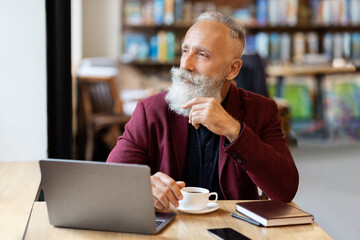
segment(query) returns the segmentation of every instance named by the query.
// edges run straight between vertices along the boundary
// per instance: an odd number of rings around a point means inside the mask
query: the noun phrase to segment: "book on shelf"
[[[259,25],[262,26],[267,23],[271,26],[283,26],[287,25],[290,26],[294,26],[297,24],[298,16],[298,4],[299,6],[298,0],[270,0],[266,1],[257,1],[257,20]],[[266,11],[263,10],[268,10]]]
[[[267,0],[258,0],[257,3],[257,22],[260,26],[264,26],[268,23],[267,18]]]
[[[255,44],[256,50],[262,58],[268,58],[269,54],[269,37],[267,33],[261,32],[257,34],[256,33],[255,40]]]
[[[136,2],[126,2],[126,3],[124,7],[124,19],[127,24],[130,24],[137,25],[141,24],[143,20],[142,17],[142,6],[140,2],[134,1]]]
[[[282,33],[280,42],[281,40],[280,46],[281,44],[280,54],[280,58],[282,62],[289,62],[291,58],[291,36],[287,33]]]
[[[325,54],[331,58],[333,58],[333,34],[329,32],[328,32],[324,35],[323,42],[323,50],[324,54]]]
[[[281,54],[281,39],[280,34],[276,33],[271,33],[270,36],[270,57],[271,59],[277,61],[275,60],[280,60]]]
[[[342,47],[344,46],[343,41],[343,35],[340,33],[336,33],[334,34],[333,43],[333,58],[343,58],[344,54],[343,53],[344,48]]]
[[[183,14],[184,4],[184,0],[175,0],[174,5],[174,19],[175,23],[181,23],[183,20]]]
[[[352,59],[360,59],[360,32],[354,32],[356,33],[352,33],[351,39],[352,38],[351,44],[352,54]]]
[[[165,31],[159,31],[157,36],[158,44],[158,61],[161,62],[166,62],[167,58],[167,44],[166,39],[167,41],[167,35]]]
[[[346,31],[343,35],[343,42],[344,56],[346,59],[350,59],[351,57],[351,34],[347,32]]]
[[[317,33],[313,32],[310,32],[306,34],[306,40],[308,48],[308,53],[313,54],[317,54],[319,51],[319,37]]]
[[[130,62],[134,61],[141,62],[146,62],[148,61],[164,63],[165,62],[171,62],[175,61],[176,51],[176,37],[174,33],[170,31],[165,31],[161,30],[154,35],[150,36],[150,39],[145,33],[133,32],[124,32],[123,40],[124,42],[124,50],[122,56],[122,62]]]
[[[293,36],[293,61],[296,63],[300,63],[303,61],[305,53],[306,47],[306,37],[304,33],[302,32],[296,32]]]
[[[174,11],[174,4],[175,4],[174,0],[165,0],[164,17],[164,23],[167,25],[171,25],[173,24],[175,20]]]
[[[193,22],[193,18],[192,14],[193,8],[192,2],[189,1],[185,1],[183,5],[183,23],[186,24],[191,24]]]
[[[153,4],[153,16],[155,25],[162,25],[164,22],[165,7],[165,3],[164,0],[154,0]]]
[[[297,24],[298,20],[298,7],[299,5],[298,0],[288,0],[287,4],[286,13],[286,19],[287,25],[291,26],[295,26]]]
[[[279,3],[277,0],[268,0],[268,12],[267,14],[268,18],[268,22],[270,26],[274,26],[279,25],[280,21]]]
[[[150,39],[150,44],[149,55],[149,59],[152,61],[157,61],[158,59],[158,40],[157,35],[153,35]]]
[[[175,34],[172,32],[167,32],[166,35],[166,61],[168,61],[173,62],[175,59]]]
[[[312,19],[313,23],[319,24],[330,25],[340,25],[345,26],[349,24],[354,25],[360,25],[360,15],[358,14],[358,10],[360,6],[360,0],[311,0],[310,4],[312,15]]]
[[[360,14],[359,16],[360,1],[356,0],[350,0],[350,21],[352,25],[360,25]]]
[[[250,53],[257,52],[257,50],[255,40],[255,35],[253,34],[249,34],[246,36],[246,40],[245,51]]]
[[[314,222],[314,216],[304,211],[289,204],[274,200],[266,200],[262,201],[252,201],[240,202],[236,203],[237,208],[236,209],[237,211],[254,220],[266,227],[279,226],[292,225],[305,224],[309,224]]]
[[[147,39],[145,34],[141,33],[125,32],[123,37],[124,45],[124,51],[122,57],[124,62],[130,62],[136,60],[146,60],[148,56],[149,50]]]

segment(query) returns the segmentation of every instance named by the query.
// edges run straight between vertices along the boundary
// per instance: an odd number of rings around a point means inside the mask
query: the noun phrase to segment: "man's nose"
[[[183,55],[181,58],[180,66],[181,68],[189,71],[192,72],[195,70],[195,66],[194,57],[193,53],[190,53],[185,56]]]

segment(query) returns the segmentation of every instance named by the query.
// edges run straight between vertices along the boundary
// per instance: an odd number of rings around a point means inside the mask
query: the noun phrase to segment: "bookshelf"
[[[120,58],[122,62],[133,65],[145,72],[151,70],[155,73],[169,70],[172,65],[178,65],[180,57],[180,47],[183,37],[195,18],[200,13],[207,10],[216,10],[224,12],[244,22],[247,27],[247,52],[257,52],[270,64],[301,64],[307,61],[309,54],[310,62],[314,55],[321,55],[321,58],[315,58],[315,61],[329,62],[334,58],[343,58],[347,61],[359,61],[360,57],[360,15],[353,9],[360,9],[360,1],[354,0],[246,0],[243,1],[229,0],[219,1],[187,0],[122,0],[121,27],[122,38]]]
[[[163,79],[170,80],[169,69],[180,64],[180,46],[187,29],[193,24],[193,19],[206,10],[215,10],[223,12],[243,22],[247,29],[247,53],[258,52],[267,65],[266,71],[269,77],[277,78],[275,96],[282,97],[288,78],[300,76],[310,78],[315,90],[315,96],[307,96],[314,105],[310,111],[311,118],[318,122],[327,118],[327,106],[329,92],[324,95],[327,90],[324,83],[331,82],[327,80],[327,75],[352,73],[356,70],[350,63],[360,66],[360,17],[358,13],[360,6],[360,0],[216,0],[212,1],[200,0],[122,0],[121,26],[122,42],[120,58],[123,63],[129,64],[143,72],[145,76],[158,75]],[[341,59],[347,67],[332,68],[333,59]],[[170,53],[160,50],[170,49]],[[301,91],[295,87],[293,91]],[[360,113],[360,101],[358,105]]]

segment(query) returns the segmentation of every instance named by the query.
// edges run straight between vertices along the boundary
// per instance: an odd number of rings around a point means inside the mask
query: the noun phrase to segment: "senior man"
[[[242,66],[241,58],[245,43],[245,28],[226,15],[218,12],[202,13],[187,32],[182,45],[180,68],[171,68],[172,84],[169,91],[152,96],[138,103],[131,119],[125,127],[125,131],[108,157],[108,162],[143,164],[149,165],[152,173],[151,180],[155,207],[159,209],[168,209],[172,203],[176,208],[182,197],[180,189],[186,185],[202,187],[218,193],[220,199],[258,199],[257,186],[270,197],[284,202],[291,201],[296,194],[299,179],[297,169],[284,139],[280,120],[275,102],[259,95],[236,87],[232,83]]]

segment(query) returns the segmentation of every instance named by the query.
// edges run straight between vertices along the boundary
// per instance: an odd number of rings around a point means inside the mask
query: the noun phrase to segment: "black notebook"
[[[277,226],[291,225],[304,224],[308,224],[313,223],[314,219],[313,215],[308,213],[289,204],[280,201],[270,200],[266,200],[264,201],[256,201],[240,202],[236,203],[237,207],[237,211],[254,220],[266,227]]]

